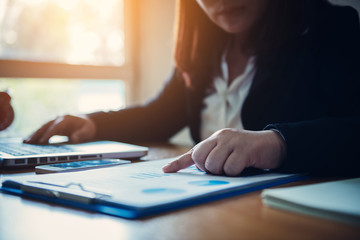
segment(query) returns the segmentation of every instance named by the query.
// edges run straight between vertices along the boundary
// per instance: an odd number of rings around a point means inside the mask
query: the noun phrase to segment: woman
[[[358,174],[359,157],[357,153],[360,107],[359,65],[356,60],[360,55],[360,33],[357,12],[348,7],[334,7],[324,0],[199,0],[195,1],[178,0],[177,41],[175,51],[176,66],[172,76],[158,96],[146,104],[114,112],[99,112],[80,117],[70,116],[61,117],[44,125],[28,139],[28,143],[46,143],[52,135],[67,135],[74,142],[102,139],[132,141],[167,140],[185,126],[190,126],[192,137],[197,144],[193,149],[165,167],[164,172],[174,172],[194,164],[200,169],[215,174],[238,175],[247,167],[252,167],[290,172],[309,172],[327,174]]]

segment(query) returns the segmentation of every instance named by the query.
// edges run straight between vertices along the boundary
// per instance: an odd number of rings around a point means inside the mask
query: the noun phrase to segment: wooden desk
[[[0,240],[25,239],[59,239],[63,240],[70,239],[183,239],[189,240],[196,239],[299,239],[360,239],[360,228],[353,226],[272,209],[264,206],[260,198],[260,191],[188,208],[148,218],[137,220],[128,220],[120,218],[34,201],[0,193]],[[149,160],[159,158],[175,156],[184,152],[189,148],[163,144],[155,144],[151,146],[149,154],[145,159]],[[285,186],[306,183],[310,181],[289,184]],[[20,174],[34,174],[32,171]],[[2,172],[2,176],[10,174]]]

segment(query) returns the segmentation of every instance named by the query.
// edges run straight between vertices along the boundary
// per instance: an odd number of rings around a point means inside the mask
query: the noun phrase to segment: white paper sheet
[[[111,201],[122,204],[137,207],[149,207],[183,200],[200,196],[215,194],[220,191],[227,191],[265,184],[276,180],[285,179],[294,176],[290,174],[281,174],[269,173],[261,175],[241,177],[232,177],[216,176],[199,171],[195,166],[190,167],[177,173],[162,173],[162,166],[174,159],[165,159],[163,160],[149,161],[140,163],[136,163],[86,171],[73,173],[61,173],[38,175],[29,177],[10,178],[22,183],[31,182],[40,182],[64,186],[68,186],[71,188],[78,188],[79,185],[88,191],[111,195]]]

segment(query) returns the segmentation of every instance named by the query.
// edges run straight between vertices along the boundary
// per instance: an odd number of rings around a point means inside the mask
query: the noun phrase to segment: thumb
[[[169,163],[162,168],[163,172],[168,173],[173,173],[186,168],[194,164],[194,162],[191,156],[192,152],[192,151],[185,153],[175,160]]]
[[[80,141],[80,136],[79,131],[77,131],[73,133],[70,137],[70,142],[73,143],[79,143]]]
[[[83,142],[90,139],[90,137],[88,133],[88,129],[85,127],[83,127],[79,129],[72,133],[70,137],[70,141],[73,143],[76,143]]]

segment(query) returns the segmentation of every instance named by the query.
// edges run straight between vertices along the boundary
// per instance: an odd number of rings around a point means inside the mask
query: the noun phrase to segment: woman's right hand
[[[36,144],[48,144],[49,140],[52,136],[57,135],[65,136],[69,137],[69,143],[75,143],[84,142],[94,140],[96,132],[96,127],[94,122],[89,118],[85,115],[78,116],[66,115],[57,118],[45,124],[30,136],[24,140],[25,143]]]

